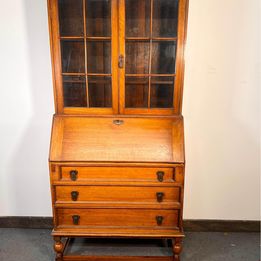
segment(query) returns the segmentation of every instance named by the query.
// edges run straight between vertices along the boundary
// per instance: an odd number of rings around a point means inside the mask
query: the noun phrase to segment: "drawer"
[[[60,180],[65,181],[98,181],[96,182],[103,181],[138,181],[161,182],[174,182],[174,168],[153,168],[131,167],[78,167],[61,167]]]
[[[133,187],[119,186],[56,186],[56,203],[88,202],[92,201],[97,202],[110,202],[121,203],[125,202],[152,203],[162,203],[180,202],[180,187],[142,187],[137,186]]]
[[[137,209],[73,209],[60,208],[56,209],[57,219],[58,224],[57,225],[58,228],[75,227],[73,228],[90,227],[112,227],[117,228],[124,227],[129,228],[131,227],[147,229],[145,228],[163,229],[176,229],[178,226],[179,210],[159,210]]]

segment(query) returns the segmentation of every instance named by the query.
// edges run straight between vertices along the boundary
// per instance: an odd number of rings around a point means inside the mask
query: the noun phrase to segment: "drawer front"
[[[56,210],[57,216],[58,228],[74,227],[75,229],[83,227],[113,227],[117,228],[122,227],[148,228],[161,229],[176,229],[178,226],[179,210],[158,210],[136,209],[71,209],[61,208]]]
[[[163,203],[180,202],[180,187],[138,187],[110,186],[56,186],[56,202],[58,203],[87,202],[91,202],[89,201],[100,202],[120,202],[157,203],[155,204],[163,202]]]
[[[61,167],[60,180],[65,181],[140,181],[161,182],[174,182],[174,168],[153,168],[131,167],[78,167]]]

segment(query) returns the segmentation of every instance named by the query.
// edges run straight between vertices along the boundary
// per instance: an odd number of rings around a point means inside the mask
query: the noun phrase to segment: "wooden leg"
[[[173,261],[180,261],[180,254],[182,250],[182,238],[176,238],[172,240],[173,256]]]
[[[56,256],[55,261],[63,261],[63,253],[64,245],[61,240],[61,237],[54,237],[54,241],[55,241],[54,245],[54,249],[56,253]]]

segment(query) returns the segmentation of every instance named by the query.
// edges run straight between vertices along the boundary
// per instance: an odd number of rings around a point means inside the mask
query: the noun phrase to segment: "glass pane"
[[[153,11],[153,36],[156,37],[175,37],[177,36],[178,16],[178,0],[154,0]]]
[[[149,70],[149,42],[143,42],[130,41],[126,42],[126,73],[129,74],[147,74]]]
[[[62,64],[62,71],[65,73],[84,73],[85,71],[85,58],[84,45],[84,41],[78,40],[70,41],[66,40],[62,40],[61,43]]]
[[[60,35],[63,36],[82,36],[84,35],[83,16],[83,4],[82,0],[59,0],[59,19]]]
[[[87,106],[86,93],[86,86],[85,77],[73,76],[64,76],[63,79],[63,89],[64,103],[64,107],[85,107]]]
[[[89,100],[89,107],[112,107],[112,94],[111,81],[111,77],[100,77],[96,76],[98,77],[88,77]]]
[[[148,106],[148,85],[149,81],[148,77],[126,77],[125,80],[125,107],[128,108],[147,108]]]
[[[146,0],[126,0],[126,5],[125,9],[126,17],[126,37],[149,37],[150,35],[150,1]]]
[[[87,41],[88,59],[88,73],[111,73],[111,43],[108,41],[89,41],[88,43]]]
[[[86,5],[86,24],[87,36],[110,36],[111,34],[111,1],[109,0],[87,0]]]
[[[174,83],[174,77],[152,77],[151,80],[151,108],[171,108],[173,107],[173,103]]]
[[[176,42],[172,41],[168,41],[161,42],[163,41],[159,41],[157,42],[153,42],[152,47],[152,59],[151,72],[155,74],[159,73],[160,74],[173,74],[175,73],[175,69],[176,49]]]

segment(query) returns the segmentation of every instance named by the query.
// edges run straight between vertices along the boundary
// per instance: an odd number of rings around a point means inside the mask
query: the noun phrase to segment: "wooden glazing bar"
[[[88,76],[87,59],[88,61],[87,47],[86,30],[86,14],[87,16],[86,7],[86,0],[83,0],[83,14],[84,30],[84,40],[85,56],[85,72],[86,88],[86,95],[87,103],[87,107],[89,107],[89,92],[88,83],[88,79],[87,74]]]
[[[87,36],[86,38],[87,40],[100,41],[104,41],[102,40],[107,41],[105,40],[110,41],[111,39],[111,37],[95,37]]]
[[[150,76],[159,77],[173,77],[177,75],[175,74],[126,74],[126,77],[146,77]]]
[[[177,37],[154,37],[150,36],[152,37],[126,37],[125,40],[130,41],[147,41],[151,40],[154,41],[176,41],[177,39]]]
[[[110,73],[86,73],[88,74],[84,73],[62,73],[63,76],[87,76],[85,75],[90,76],[112,76],[112,74]]]
[[[84,75],[93,76],[112,76],[112,74],[110,73],[86,73],[88,74],[84,73],[62,73],[63,76],[86,76]]]
[[[94,40],[111,40],[111,37],[102,37],[86,36],[87,37],[83,36],[63,36],[58,38],[61,40],[81,39]]]
[[[110,73],[87,73],[88,76],[112,76],[112,74]]]
[[[153,22],[153,0],[150,0],[150,37],[149,54],[149,81],[148,98],[148,108],[152,107],[150,106],[151,88],[151,72],[152,56],[152,38]]]
[[[149,41],[150,39],[150,37],[126,37],[125,40],[130,41],[134,40],[135,41]]]
[[[62,73],[63,76],[84,76],[87,74],[85,73]]]
[[[98,83],[102,84],[111,82],[108,80],[104,80],[102,79],[98,80],[100,79],[94,80],[91,79],[87,80],[91,83]],[[67,83],[85,83],[85,79],[84,81],[82,80],[83,81],[79,80],[65,80],[62,82]]]
[[[152,79],[150,83],[153,84],[159,84],[164,85],[173,84],[173,81],[154,81]],[[127,81],[128,85],[135,84],[146,84],[147,82],[146,80],[142,81],[134,81],[136,80],[128,81],[130,80]]]
[[[71,40],[80,39],[84,39],[84,37],[82,36],[62,36],[58,38],[61,40]]]

